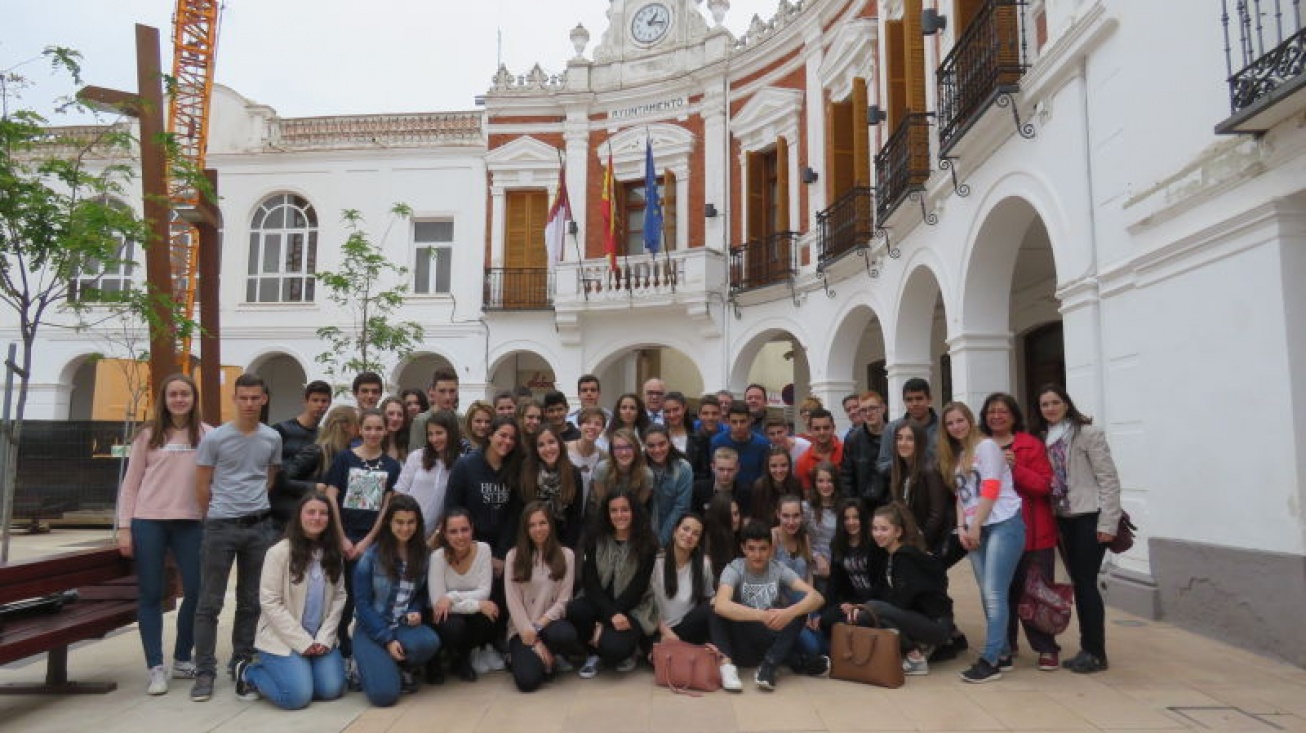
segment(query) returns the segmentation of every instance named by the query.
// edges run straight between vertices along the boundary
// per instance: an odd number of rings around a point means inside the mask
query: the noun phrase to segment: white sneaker
[[[485,662],[488,667],[488,671],[501,671],[506,669],[506,663],[503,655],[491,645],[483,646]]]
[[[482,646],[471,650],[469,654],[471,664],[474,670],[479,674],[484,674],[491,671],[486,651]]]
[[[148,669],[148,681],[147,694],[155,696],[162,695],[167,693],[169,688],[167,671],[163,665],[159,665]]]
[[[742,684],[736,666],[730,663],[720,665],[720,671],[723,689],[732,692],[738,692],[742,691]]]
[[[174,660],[172,667],[172,677],[175,679],[194,679],[196,672],[196,667],[193,661],[186,661]]]

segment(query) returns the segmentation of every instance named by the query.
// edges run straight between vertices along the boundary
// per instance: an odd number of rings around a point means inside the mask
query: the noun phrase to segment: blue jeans
[[[195,658],[198,676],[216,676],[216,654],[218,619],[222,610],[232,563],[237,566],[236,610],[232,633],[233,658],[253,658],[257,623],[260,614],[259,589],[263,559],[274,538],[274,530],[269,518],[253,524],[242,524],[232,520],[210,519],[204,523],[201,562],[201,588],[194,624]]]
[[[986,632],[982,658],[996,666],[1000,658],[1010,654],[1007,630],[1009,611],[1009,591],[1016,568],[1024,552],[1026,529],[1018,512],[1009,519],[982,527],[979,548],[969,553],[979,589],[986,618]]]
[[[369,635],[360,629],[354,636],[353,652],[363,689],[371,704],[378,707],[394,706],[403,690],[399,664],[390,655],[386,648],[377,644]],[[403,664],[411,670],[420,670],[440,649],[441,641],[434,630],[425,625],[397,627],[394,631],[396,638],[404,648],[406,659]]]
[[[281,709],[296,710],[304,708],[313,700],[335,700],[344,693],[346,684],[343,659],[338,649],[334,649],[321,656],[306,657],[294,652],[287,656],[276,655],[263,651],[259,651],[259,661],[248,668],[245,673],[245,680],[256,688],[262,696]]]
[[[200,587],[200,551],[203,533],[199,520],[157,520],[134,518],[130,528],[139,589],[138,606],[138,625],[148,668],[163,664],[163,635],[162,602],[167,580],[165,562],[167,550],[171,550],[182,580],[183,598],[177,615],[176,637],[173,658],[180,661],[190,661],[194,644],[194,618]]]

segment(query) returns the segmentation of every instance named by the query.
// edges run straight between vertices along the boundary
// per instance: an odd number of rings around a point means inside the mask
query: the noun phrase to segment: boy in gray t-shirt
[[[820,676],[829,673],[829,657],[819,656],[804,660],[794,657],[796,642],[809,613],[819,610],[825,602],[819,593],[790,569],[772,560],[772,536],[769,527],[761,521],[749,520],[741,534],[744,557],[733,561],[723,569],[713,604],[715,612],[711,620],[711,639],[725,657],[721,669],[724,690],[735,691],[742,689],[735,662],[747,666],[758,665],[754,682],[763,690],[775,689],[777,667],[787,661],[809,675]],[[799,601],[785,607],[782,592],[787,589]]]
[[[208,433],[197,449],[196,490],[201,511],[205,513],[204,534],[201,550],[201,586],[195,617],[195,682],[190,693],[193,702],[211,699],[216,673],[216,647],[218,624],[233,560],[237,567],[236,611],[232,634],[232,670],[254,656],[254,642],[260,610],[258,596],[263,557],[274,539],[268,492],[281,461],[281,437],[276,431],[258,421],[268,397],[264,382],[256,374],[247,373],[236,379],[234,399],[237,410],[236,419]]]

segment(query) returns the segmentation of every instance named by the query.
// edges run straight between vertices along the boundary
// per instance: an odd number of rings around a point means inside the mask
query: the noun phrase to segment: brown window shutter
[[[825,138],[825,168],[827,172],[824,183],[826,191],[826,202],[833,202],[837,195],[833,172],[836,166],[835,104],[828,98],[825,102],[824,132]]]
[[[905,62],[905,83],[907,95],[907,108],[910,112],[921,113],[926,111],[924,48],[924,37],[921,30],[921,20],[922,4],[921,0],[904,0],[904,9],[903,30],[906,55]]]
[[[904,25],[902,19],[884,23],[886,34],[887,77],[887,102],[886,138],[897,129],[907,110],[907,95],[905,71],[906,53],[904,37]]]
[[[774,218],[775,224],[774,230],[778,232],[791,231],[790,221],[789,190],[790,177],[788,143],[784,137],[779,136],[776,143],[776,170],[777,182],[776,187],[775,214]]]
[[[865,115],[868,104],[867,83],[864,78],[856,77],[853,81],[850,125],[852,140],[853,186],[870,186],[869,126],[865,122]]]
[[[766,197],[765,187],[766,181],[763,155],[756,152],[749,152],[746,157],[747,173],[747,184],[746,188],[747,202],[747,212],[746,241],[762,240],[766,233],[766,221],[767,213],[765,209]]]

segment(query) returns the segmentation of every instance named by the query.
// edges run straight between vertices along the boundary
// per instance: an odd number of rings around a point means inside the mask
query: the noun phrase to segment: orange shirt
[[[812,489],[810,475],[815,466],[822,460],[827,460],[833,464],[835,468],[834,478],[837,487],[840,481],[839,472],[842,461],[842,441],[836,436],[832,436],[833,448],[829,456],[818,455],[818,447],[815,443],[800,457],[795,465],[794,470],[805,491]]]

